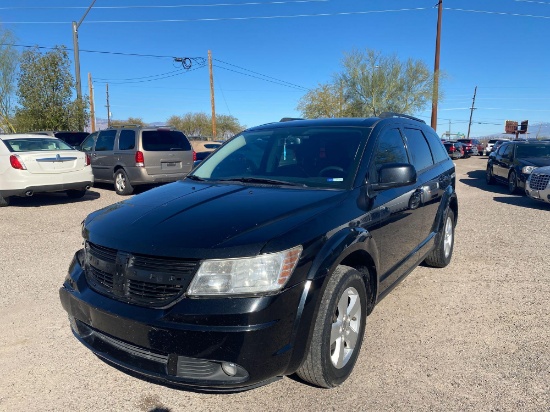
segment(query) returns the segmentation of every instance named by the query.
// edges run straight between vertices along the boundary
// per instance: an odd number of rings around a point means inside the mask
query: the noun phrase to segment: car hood
[[[523,166],[534,166],[539,167],[546,166],[550,166],[550,158],[546,157],[531,157],[529,158],[524,158],[518,159],[519,163]]]
[[[107,207],[91,214],[86,219],[82,235],[87,239],[102,246],[134,253],[189,258],[205,258],[251,256],[258,254],[267,242],[281,236],[343,200],[348,192],[329,190],[315,190],[296,188],[267,187],[233,184],[205,184],[185,180],[159,187],[122,202]]]

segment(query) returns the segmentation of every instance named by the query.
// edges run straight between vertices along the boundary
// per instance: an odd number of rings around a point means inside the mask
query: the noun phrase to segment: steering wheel
[[[342,174],[344,174],[345,173],[343,168],[336,166],[329,166],[324,168],[319,172],[318,176],[325,176],[323,175],[327,172],[338,172]]]

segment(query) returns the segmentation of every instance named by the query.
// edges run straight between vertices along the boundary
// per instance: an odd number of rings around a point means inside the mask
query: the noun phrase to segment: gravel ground
[[[127,375],[99,360],[72,336],[66,314],[60,305],[58,293],[72,255],[81,246],[80,223],[89,212],[121,200],[109,187],[94,188],[80,201],[70,201],[62,194],[14,200],[12,206],[0,209],[0,281],[3,287],[0,293],[0,411],[215,411],[318,410],[376,411],[550,411],[550,284],[549,261],[550,205],[535,202],[525,197],[508,195],[505,186],[486,186],[484,179],[485,156],[456,161],[459,216],[453,260],[446,269],[418,268],[378,305],[368,320],[364,345],[353,374],[340,388],[324,390],[309,386],[290,376],[266,386],[242,393],[225,395],[196,393],[153,384]]]

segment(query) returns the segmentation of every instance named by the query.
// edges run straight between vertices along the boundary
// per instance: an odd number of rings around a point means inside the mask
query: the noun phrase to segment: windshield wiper
[[[205,181],[205,179],[199,177],[194,175],[187,175],[186,177],[189,179],[197,181]]]
[[[288,186],[292,186],[307,187],[305,184],[285,181],[278,180],[274,179],[254,177],[234,177],[236,178],[218,179],[216,180],[221,181],[234,181],[246,183],[260,183],[274,185]]]

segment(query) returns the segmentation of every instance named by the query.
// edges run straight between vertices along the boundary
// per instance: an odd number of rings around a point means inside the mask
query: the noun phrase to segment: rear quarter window
[[[191,146],[188,140],[182,132],[170,130],[155,130],[151,131],[142,131],[142,146],[144,151],[191,151]]]

